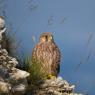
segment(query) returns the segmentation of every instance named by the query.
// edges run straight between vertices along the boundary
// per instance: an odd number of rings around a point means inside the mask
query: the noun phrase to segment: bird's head
[[[54,41],[53,38],[52,34],[50,32],[47,32],[43,33],[40,37],[40,42],[53,42]]]

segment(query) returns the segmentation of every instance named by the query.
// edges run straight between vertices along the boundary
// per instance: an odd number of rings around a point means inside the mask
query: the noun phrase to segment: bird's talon
[[[49,75],[48,74],[47,79],[55,79],[56,77],[57,76]]]

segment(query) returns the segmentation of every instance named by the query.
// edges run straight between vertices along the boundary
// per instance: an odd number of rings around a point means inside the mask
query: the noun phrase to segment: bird
[[[47,78],[51,78],[55,77],[55,79],[58,75],[60,71],[60,65],[61,55],[60,51],[58,47],[54,41],[53,35],[49,32],[44,32],[46,33],[42,33],[39,39],[39,41],[35,46],[32,51],[32,60],[36,60],[40,62],[37,64],[40,64],[41,68],[43,71],[44,72],[47,74]]]

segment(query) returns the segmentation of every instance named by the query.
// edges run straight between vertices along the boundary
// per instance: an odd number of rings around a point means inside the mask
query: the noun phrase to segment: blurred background
[[[12,31],[15,32],[17,40],[20,41],[20,49],[24,50],[24,53],[31,55],[32,49],[39,40],[39,37],[41,33],[46,32],[52,32],[53,35],[56,43],[60,49],[62,55],[60,75],[58,76],[61,76],[69,82],[76,85],[76,92],[80,92],[84,94],[85,95],[94,95],[95,93],[95,0],[0,0],[0,15],[4,16],[6,20],[6,27],[9,23]]]

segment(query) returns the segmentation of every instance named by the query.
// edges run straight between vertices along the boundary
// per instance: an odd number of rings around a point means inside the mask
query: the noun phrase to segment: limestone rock
[[[74,93],[75,85],[71,85],[65,80],[61,77],[59,77],[52,79],[48,79],[43,82],[45,83],[42,83],[42,84],[37,92],[37,95],[83,95],[81,94],[76,94]],[[35,95],[36,95],[36,94],[35,93]]]
[[[15,71],[11,73],[9,73],[10,79],[14,80],[18,80],[23,79],[29,76],[29,73],[25,71],[17,69],[15,69]]]
[[[0,93],[9,93],[9,92],[11,88],[10,84],[9,84],[5,82],[0,81]]]
[[[5,22],[4,18],[0,16],[0,30],[2,30],[5,26]]]
[[[0,93],[7,93],[7,95],[10,91],[11,93],[20,92],[18,93],[22,92],[24,93],[28,84],[27,81],[26,77],[30,76],[29,75],[29,73],[27,72],[16,68],[16,66],[18,63],[18,61],[16,60],[17,59],[10,56],[9,55],[6,49],[2,49],[2,45],[1,43],[3,38],[1,37],[3,37],[2,34],[6,31],[5,22],[3,18],[3,17],[0,16]]]
[[[27,83],[26,77],[30,76],[29,75],[29,73],[27,72],[16,68],[16,66],[18,63],[18,61],[14,58],[8,55],[8,52],[4,49],[0,49],[0,93],[9,93],[11,90],[12,93],[19,92],[19,93],[22,92],[24,93],[26,88],[28,84]]]

